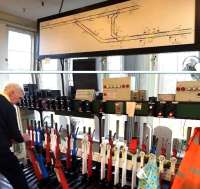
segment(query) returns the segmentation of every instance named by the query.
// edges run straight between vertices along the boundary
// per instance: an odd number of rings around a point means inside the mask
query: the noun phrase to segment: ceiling
[[[0,0],[0,11],[28,19],[35,21],[39,18],[45,17],[51,15],[58,14],[61,4],[62,0]],[[106,0],[64,0],[62,11],[63,12],[87,6],[93,4],[101,2]]]

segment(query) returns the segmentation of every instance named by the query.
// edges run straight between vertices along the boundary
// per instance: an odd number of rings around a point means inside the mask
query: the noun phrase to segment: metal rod
[[[50,70],[48,71],[25,71],[15,70],[17,71],[10,70],[2,71],[1,69],[0,74],[95,74],[93,73],[100,74],[200,74],[200,71],[181,71],[175,72],[177,71],[172,72],[168,71],[169,72],[161,71],[55,71]]]
[[[64,75],[65,74],[61,73],[61,77],[62,91],[62,95],[65,96],[65,88],[64,79]],[[64,66],[65,68],[64,63],[64,59],[60,59],[61,69],[63,72],[64,70]]]

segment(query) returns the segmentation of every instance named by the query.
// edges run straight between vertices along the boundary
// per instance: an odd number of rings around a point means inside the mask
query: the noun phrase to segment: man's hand
[[[24,141],[25,142],[27,142],[31,140],[29,135],[25,133],[22,134]]]

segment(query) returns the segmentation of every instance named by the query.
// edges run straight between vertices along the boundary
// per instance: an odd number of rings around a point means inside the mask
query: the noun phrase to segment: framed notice
[[[74,57],[89,55],[105,55],[133,53],[153,52],[160,49],[164,51],[171,48],[174,50],[182,49],[195,46],[196,42],[196,37],[195,37],[197,28],[196,23],[197,16],[196,5],[198,1],[192,0],[129,0],[127,1],[117,1],[117,3],[113,4],[106,2],[64,13],[44,18],[38,20],[39,38],[39,56],[42,57],[54,56],[59,57]]]

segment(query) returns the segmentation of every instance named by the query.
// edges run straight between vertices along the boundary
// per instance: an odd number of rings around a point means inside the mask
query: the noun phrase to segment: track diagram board
[[[95,9],[57,18],[50,19],[45,21],[39,20],[39,55],[52,55],[94,52],[101,52],[106,51],[131,49],[151,47],[169,46],[191,44],[195,44],[195,0],[131,0]]]

